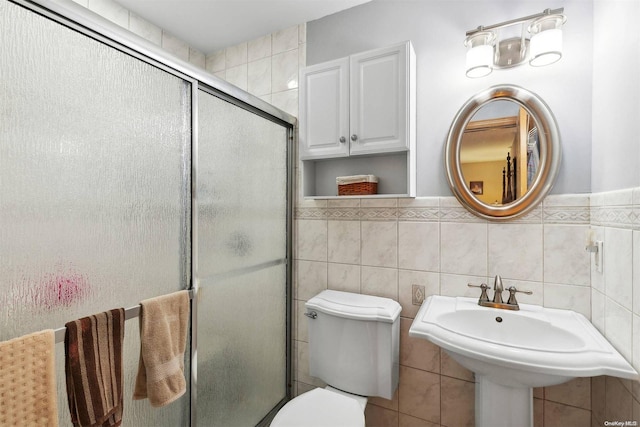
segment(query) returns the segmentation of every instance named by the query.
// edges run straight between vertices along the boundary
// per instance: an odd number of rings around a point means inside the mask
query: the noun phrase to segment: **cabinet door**
[[[348,57],[302,69],[300,77],[300,121],[299,119],[301,159],[343,157],[349,155],[349,109],[348,104],[349,86],[349,62]]]
[[[410,47],[409,42],[383,49],[378,49],[351,56],[350,95],[350,136],[351,142],[350,151],[351,155],[362,154],[371,154],[396,151],[404,151],[410,148],[409,124],[408,120],[410,79],[409,52]]]

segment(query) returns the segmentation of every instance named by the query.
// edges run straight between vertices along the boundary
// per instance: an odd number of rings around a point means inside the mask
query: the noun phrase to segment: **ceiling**
[[[371,0],[116,0],[116,2],[150,22],[164,29],[193,47],[206,54],[263,36],[282,29],[317,19],[366,2]]]

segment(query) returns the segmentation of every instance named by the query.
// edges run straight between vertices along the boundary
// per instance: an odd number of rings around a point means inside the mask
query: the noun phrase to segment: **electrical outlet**
[[[415,305],[420,305],[423,303],[425,296],[425,287],[426,286],[413,284],[412,287],[412,304]]]

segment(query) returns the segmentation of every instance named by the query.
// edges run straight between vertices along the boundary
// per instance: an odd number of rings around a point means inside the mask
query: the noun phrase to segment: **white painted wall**
[[[417,196],[451,196],[446,180],[443,162],[443,147],[449,127],[457,111],[468,98],[487,87],[498,84],[513,84],[522,86],[538,94],[551,108],[559,123],[564,154],[560,172],[553,193],[587,193],[591,191],[591,118],[593,43],[593,2],[577,0],[549,4],[536,1],[524,1],[376,0],[307,24],[307,66],[408,39],[413,42],[417,58],[417,145],[418,173]],[[564,28],[564,57],[558,63],[542,68],[524,66],[508,70],[495,71],[486,78],[470,79],[465,76],[465,32],[470,29],[540,12],[547,7],[564,7],[568,20]]]
[[[592,189],[593,193],[636,187],[640,184],[640,34],[637,30],[637,24],[640,17],[640,0],[600,0],[594,2],[594,49],[593,72],[593,109],[592,124],[593,128]]]

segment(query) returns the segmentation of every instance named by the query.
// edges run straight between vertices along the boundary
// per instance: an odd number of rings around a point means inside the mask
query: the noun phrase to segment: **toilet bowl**
[[[309,375],[320,379],[330,386],[324,389],[317,388],[296,397],[281,408],[271,423],[271,427],[365,427],[364,412],[368,396],[378,396],[391,400],[398,385],[399,369],[399,316],[401,308],[397,302],[387,298],[329,290],[325,290],[305,303],[308,331]]]
[[[288,402],[276,415],[269,426],[273,427],[365,427],[364,409],[368,400],[364,397],[352,395],[328,387],[324,389],[317,388],[303,394]]]

